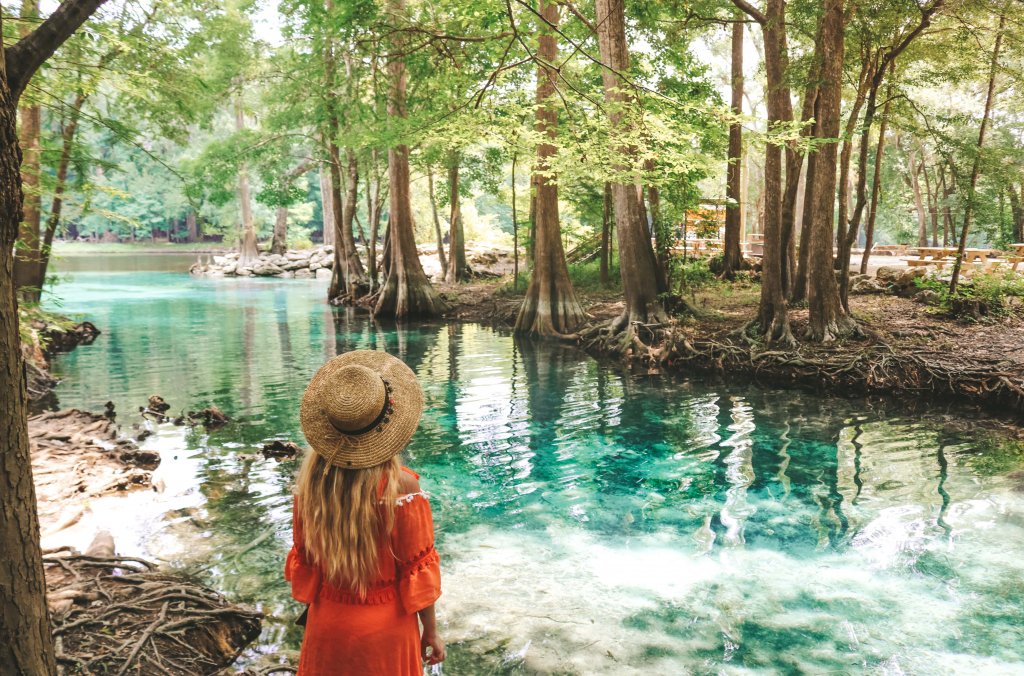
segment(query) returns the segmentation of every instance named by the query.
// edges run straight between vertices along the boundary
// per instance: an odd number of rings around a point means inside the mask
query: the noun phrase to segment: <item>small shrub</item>
[[[998,318],[1011,314],[1020,306],[1012,299],[1024,297],[1024,277],[1010,271],[987,274],[978,274],[968,279],[962,279],[955,295],[949,295],[949,281],[934,275],[929,275],[916,279],[915,283],[919,289],[931,292],[931,304],[954,318],[965,321],[976,321],[987,317]]]

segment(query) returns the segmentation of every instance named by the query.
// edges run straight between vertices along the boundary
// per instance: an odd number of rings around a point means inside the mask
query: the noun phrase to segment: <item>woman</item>
[[[294,544],[287,558],[285,573],[295,599],[309,605],[299,667],[302,676],[349,674],[364,676],[422,676],[422,660],[436,665],[445,659],[445,645],[437,633],[434,604],[440,594],[439,558],[435,550],[431,508],[414,472],[401,466],[397,457],[411,439],[422,412],[423,394],[414,374],[403,362],[380,351],[354,351],[331,359],[315,374],[303,397],[300,416],[303,432],[313,452],[307,454],[299,475],[294,506]]]

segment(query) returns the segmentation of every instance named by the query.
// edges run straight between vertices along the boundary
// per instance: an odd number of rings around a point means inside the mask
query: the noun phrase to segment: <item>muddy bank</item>
[[[63,352],[69,352],[78,346],[91,344],[101,332],[89,321],[75,323],[64,317],[42,311],[37,308],[20,308],[19,315],[22,343],[22,352],[25,365],[27,394],[32,412],[57,408],[57,401],[52,392],[58,381],[49,374],[49,363],[53,356]]]

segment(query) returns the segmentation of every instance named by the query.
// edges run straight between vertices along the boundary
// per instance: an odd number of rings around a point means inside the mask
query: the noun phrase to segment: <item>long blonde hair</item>
[[[381,545],[393,528],[399,487],[400,462],[397,456],[379,465],[365,469],[345,469],[331,465],[315,452],[308,452],[301,467],[296,488],[298,507],[306,553],[321,571],[327,581],[337,586],[352,589],[365,598],[371,582],[378,576],[378,555]]]

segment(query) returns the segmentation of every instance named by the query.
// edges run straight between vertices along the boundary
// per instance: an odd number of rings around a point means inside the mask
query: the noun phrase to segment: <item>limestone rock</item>
[[[332,274],[331,270],[322,267],[317,269],[315,273],[315,279],[323,281],[330,281]]]

